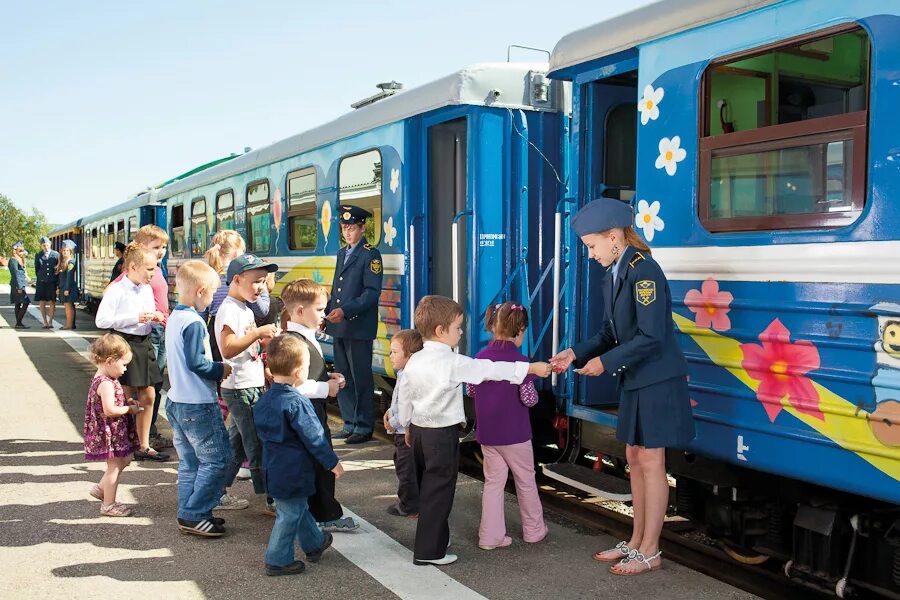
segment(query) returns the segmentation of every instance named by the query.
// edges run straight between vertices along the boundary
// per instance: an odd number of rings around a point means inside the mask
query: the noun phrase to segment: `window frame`
[[[253,229],[250,211],[251,207],[258,207],[265,206],[267,214],[269,215],[269,225],[272,226],[272,213],[271,202],[272,188],[271,183],[268,178],[261,178],[252,181],[246,184],[244,194],[245,200],[244,207],[245,217],[246,237],[247,253],[262,253],[267,254],[271,252],[271,235],[268,248],[262,249],[254,247]],[[264,200],[249,201],[249,188],[263,183],[266,183],[267,194]]]
[[[220,228],[220,219],[223,214],[231,213],[232,229],[234,228],[235,214],[235,198],[233,188],[227,188],[216,193],[214,210],[215,224],[215,228],[216,232],[224,230]],[[231,194],[231,207],[223,210],[220,206],[221,197],[228,194]]]
[[[290,251],[305,252],[314,252],[318,245],[320,240],[320,236],[318,218],[318,174],[316,166],[312,165],[289,172],[286,177],[286,203],[287,207],[286,224],[288,232],[288,247]],[[312,246],[303,247],[295,244],[292,218],[293,219],[311,214],[307,211],[303,211],[298,209],[291,209],[290,186],[292,180],[301,178],[309,175],[313,175],[313,186],[312,215],[316,230],[315,241]]]
[[[856,23],[847,23],[793,37],[718,58],[709,62],[701,75],[698,135],[698,173],[697,208],[699,220],[706,230],[713,234],[739,232],[768,232],[842,227],[855,222],[861,214],[865,204],[868,181],[867,172],[869,115],[872,89],[872,42],[868,32]],[[831,116],[760,127],[751,130],[713,135],[707,135],[711,112],[711,76],[717,68],[727,67],[729,63],[774,52],[786,48],[848,33],[862,30],[869,43],[868,68],[866,79],[865,109]],[[711,214],[711,189],[712,161],[714,157],[742,156],[756,153],[776,151],[838,141],[852,141],[853,150],[846,164],[851,175],[850,191],[851,209],[847,211],[758,216],[713,218]],[[766,103],[769,107],[774,100],[767,84]]]
[[[190,243],[185,245],[190,247],[191,256],[202,256],[206,249],[202,247],[198,252],[194,253],[194,231],[195,225],[201,225],[205,228],[204,245],[208,245],[209,235],[207,217],[207,209],[205,196],[199,196],[192,199],[190,205],[191,209],[190,218]],[[203,209],[198,215],[195,211],[195,207],[202,203]]]
[[[185,235],[184,228],[185,230],[184,207],[184,202],[173,204],[171,210],[170,240],[171,244],[169,250],[173,256],[182,257],[185,255],[186,245]],[[176,209],[181,209],[181,227],[176,227],[174,218]],[[175,241],[180,234],[181,240],[181,247],[179,252],[175,245]]]

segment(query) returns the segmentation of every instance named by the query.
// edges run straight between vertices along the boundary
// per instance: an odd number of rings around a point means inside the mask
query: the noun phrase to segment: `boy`
[[[298,389],[301,394],[310,399],[324,432],[329,432],[326,410],[328,397],[337,397],[338,390],[343,386],[343,376],[337,373],[328,374],[316,332],[323,321],[328,298],[325,288],[312,280],[303,279],[290,282],[280,294],[288,319],[287,332],[294,335],[306,345],[310,356],[308,378]],[[324,531],[351,531],[358,528],[358,523],[351,517],[344,517],[341,505],[335,498],[335,474],[316,463],[315,492],[309,499],[309,511]],[[330,448],[332,436],[326,435]]]
[[[211,267],[199,260],[190,260],[181,265],[176,277],[176,288],[180,302],[171,314],[166,331],[166,344],[172,359],[169,364],[170,389],[167,395],[166,410],[174,435],[174,442],[180,459],[178,469],[178,502],[177,523],[181,532],[207,537],[221,537],[225,532],[222,520],[213,517],[212,510],[218,504],[227,471],[231,464],[232,452],[227,432],[217,406],[216,383],[231,373],[231,367],[220,362],[212,362],[209,354],[207,328],[198,313],[208,306],[219,283],[219,277]]]
[[[221,393],[230,413],[229,436],[233,452],[232,464],[225,478],[225,489],[217,509],[223,510],[248,508],[250,502],[227,494],[227,488],[232,485],[243,461],[247,458],[255,494],[265,494],[265,486],[260,472],[262,456],[254,424],[252,411],[265,385],[264,367],[260,349],[260,340],[274,337],[277,332],[276,326],[272,324],[256,327],[253,311],[246,305],[257,300],[265,287],[267,273],[277,271],[277,265],[265,262],[250,253],[231,260],[226,273],[226,282],[229,286],[228,294],[216,314],[214,329],[215,337],[224,361],[232,367],[232,374],[221,382]],[[274,509],[267,498],[267,510],[271,513]]]
[[[406,429],[406,441],[412,448],[420,483],[419,512],[414,549],[414,565],[446,565],[456,561],[457,556],[445,553],[449,542],[449,518],[455,493],[459,455],[458,425],[466,420],[462,396],[461,383],[480,383],[487,380],[505,381],[520,384],[528,374],[544,377],[550,375],[550,364],[542,362],[495,362],[462,356],[453,351],[461,339],[464,312],[458,303],[446,297],[431,295],[422,298],[415,311],[414,323],[425,341],[423,349],[410,357],[399,385],[399,421]]]
[[[286,575],[302,573],[305,568],[303,561],[295,561],[294,542],[296,537],[309,562],[317,562],[332,542],[332,533],[321,533],[308,508],[307,500],[315,491],[313,463],[329,469],[337,479],[343,475],[343,468],[327,441],[327,437],[310,402],[295,389],[307,378],[309,355],[306,344],[293,335],[283,335],[271,341],[268,348],[268,365],[274,381],[269,391],[262,395],[254,412],[255,424],[264,448],[264,468],[269,491],[274,496],[278,508],[265,557],[265,571],[268,576]]]
[[[419,483],[414,462],[412,449],[405,444],[405,429],[399,422],[399,381],[404,377],[403,370],[411,355],[423,349],[423,341],[421,335],[415,329],[400,330],[392,336],[390,343],[390,360],[396,374],[397,382],[393,392],[391,405],[384,415],[383,422],[386,432],[394,434],[394,443],[395,447],[393,459],[398,480],[398,503],[387,508],[387,512],[392,515],[413,518],[418,517],[419,507]]]

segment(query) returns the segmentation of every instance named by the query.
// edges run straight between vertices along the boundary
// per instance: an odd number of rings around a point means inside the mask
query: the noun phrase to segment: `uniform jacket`
[[[340,323],[327,323],[325,332],[334,337],[363,340],[373,340],[376,336],[378,320],[378,306],[382,288],[383,272],[383,265],[380,252],[363,237],[345,264],[346,246],[337,252],[337,263],[331,293],[326,312],[339,308],[344,310],[344,320]]]
[[[52,250],[45,254],[42,249],[35,255],[34,264],[37,282],[51,282],[56,283],[58,280],[58,275],[56,271],[60,258],[59,252]]]
[[[665,275],[650,254],[628,246],[622,255],[615,290],[612,289],[612,275],[608,275],[603,281],[604,321],[602,328],[595,336],[572,347],[576,357],[575,364],[580,368],[591,359],[599,356],[606,372],[618,378],[625,389],[634,390],[678,376],[687,375],[687,363],[675,338],[670,289]]]

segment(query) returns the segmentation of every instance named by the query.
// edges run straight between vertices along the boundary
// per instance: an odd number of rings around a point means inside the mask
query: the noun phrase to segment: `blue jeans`
[[[262,449],[256,431],[252,410],[258,400],[263,388],[230,389],[222,387],[221,394],[228,407],[230,414],[228,433],[233,454],[231,467],[228,472],[225,481],[225,487],[231,487],[242,464],[247,459],[255,494],[265,493],[265,487],[261,473]]]
[[[218,503],[232,457],[232,450],[220,411],[216,403],[197,404],[179,403],[167,399],[166,409],[173,432],[173,442],[180,458],[178,468],[178,518],[193,521],[211,518],[213,509]]]
[[[324,536],[309,511],[306,497],[275,498],[277,508],[276,519],[269,540],[264,562],[268,565],[281,567],[291,565],[295,560],[294,539],[297,539],[305,554],[319,549],[324,542]]]

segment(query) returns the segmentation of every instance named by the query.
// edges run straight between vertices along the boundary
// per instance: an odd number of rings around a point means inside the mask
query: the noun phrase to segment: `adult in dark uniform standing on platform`
[[[607,371],[616,378],[620,397],[616,438],[626,444],[626,456],[630,467],[634,514],[632,538],[612,549],[595,553],[597,561],[615,563],[609,570],[617,575],[635,575],[660,568],[662,564],[658,545],[669,497],[665,463],[665,447],[684,447],[695,436],[687,382],[687,364],[675,338],[670,290],[666,277],[651,255],[649,249],[632,227],[634,217],[630,206],[618,200],[602,198],[586,204],[574,217],[572,226],[588,249],[589,257],[606,267],[609,273],[603,283],[604,320],[601,330],[593,337],[559,353],[549,361],[559,373],[574,363],[579,368],[574,372],[586,376],[598,376]]]
[[[341,431],[334,434],[335,438],[344,438],[348,444],[362,443],[371,439],[374,427],[374,380],[372,370],[373,342],[377,332],[379,300],[382,288],[383,266],[380,252],[368,243],[364,235],[365,220],[374,216],[369,212],[354,205],[339,205],[338,212],[340,227],[346,244],[337,254],[336,266],[330,299],[327,308],[325,331],[334,338],[335,371],[345,375],[346,385],[338,394],[338,402],[344,425]]]
[[[41,251],[36,254],[34,262],[36,277],[36,287],[35,298],[39,303],[44,328],[51,329],[55,311],[55,304],[58,288],[58,275],[57,270],[60,258],[59,253],[51,249],[50,239],[43,235],[40,239]],[[46,307],[49,301],[49,315]]]

